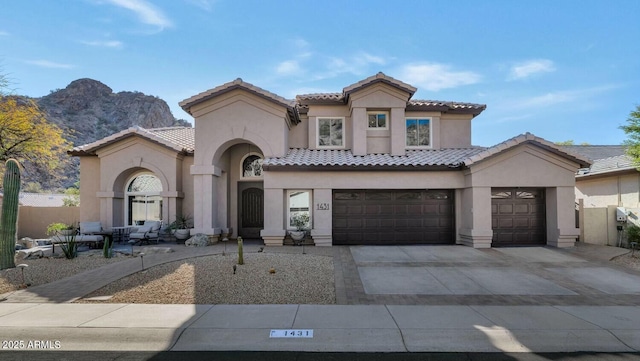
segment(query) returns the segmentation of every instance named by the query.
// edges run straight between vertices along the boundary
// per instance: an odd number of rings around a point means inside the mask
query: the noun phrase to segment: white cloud
[[[312,77],[313,80],[320,80],[335,77],[345,73],[360,76],[366,75],[381,70],[379,69],[371,70],[371,65],[384,65],[387,63],[385,58],[369,54],[361,51],[351,56],[345,58],[337,57],[331,57],[327,59],[326,64],[327,70]]]
[[[442,89],[453,88],[478,83],[482,78],[480,74],[470,71],[454,71],[450,65],[434,63],[407,64],[400,69],[398,78],[417,87],[432,91],[438,91]]]
[[[75,65],[60,63],[53,62],[48,60],[44,60],[40,59],[41,60],[34,60],[26,61],[26,63],[37,66],[46,68],[65,69],[70,69],[75,67]]]
[[[9,33],[5,31],[0,30],[0,36],[9,36]]]
[[[164,15],[164,13],[153,5],[144,0],[106,0],[110,3],[114,5],[134,12],[143,23],[157,26],[162,29],[173,25],[170,19]]]
[[[280,63],[276,68],[276,72],[281,75],[287,76],[300,74],[302,72],[302,68],[297,60],[288,60]]]
[[[118,48],[122,47],[123,43],[119,41],[113,40],[109,41],[82,41],[81,43],[85,44],[86,45],[99,47]]]
[[[187,2],[193,5],[198,7],[203,10],[210,12],[213,10],[213,6],[215,2],[215,0],[187,0]]]
[[[533,60],[529,60],[525,62],[519,63],[512,66],[510,71],[509,80],[514,80],[527,78],[535,74],[552,72],[556,70],[554,64],[551,60],[545,59],[535,59]]]
[[[620,85],[611,84],[586,88],[552,91],[538,95],[529,97],[507,98],[501,98],[492,109],[496,109],[498,112],[527,111],[533,109],[539,109],[559,105],[564,105],[572,103],[581,104],[581,107],[588,103],[590,99],[611,91],[621,87]]]

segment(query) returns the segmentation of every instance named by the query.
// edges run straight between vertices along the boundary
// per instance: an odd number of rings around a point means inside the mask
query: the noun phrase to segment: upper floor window
[[[368,118],[368,129],[388,129],[388,112],[374,111],[367,112]]]
[[[344,146],[344,118],[317,118],[318,130],[318,147],[335,148],[340,148]]]
[[[431,118],[406,118],[406,147],[431,147]]]
[[[263,158],[256,154],[251,153],[244,158],[242,162],[242,178],[259,178],[263,176],[262,172],[262,168]]]

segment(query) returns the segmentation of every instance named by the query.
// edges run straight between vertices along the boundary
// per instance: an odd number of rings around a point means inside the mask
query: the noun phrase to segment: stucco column
[[[285,210],[284,205],[284,199],[285,197],[283,188],[264,188],[264,228],[260,233],[266,246],[283,246],[284,240],[286,233],[284,227],[284,214]]]
[[[217,235],[221,233],[222,226],[218,222],[218,208],[217,204],[218,196],[218,178],[221,173],[221,168],[214,166],[199,166],[193,165],[190,172],[193,177],[194,185],[194,208],[193,212],[194,226],[191,234],[200,233],[208,235]]]
[[[392,108],[390,116],[391,144],[391,155],[405,155],[406,150],[405,129],[405,115],[404,108]]]
[[[100,221],[102,224],[103,228],[107,229],[116,226],[122,226],[122,213],[124,196],[124,192],[118,192],[108,191],[106,192],[97,192],[95,197],[99,199],[100,215]],[[86,221],[81,213],[80,217],[80,221]]]
[[[313,220],[313,228],[310,232],[316,246],[332,246],[332,189],[314,189],[313,192],[312,212]]]
[[[473,187],[471,188],[465,188],[462,192],[462,225],[460,229],[460,237],[462,244],[476,248],[490,248],[493,235],[492,227],[491,196],[491,187]]]
[[[579,230],[575,226],[575,187],[556,187],[546,189],[546,211],[547,233],[547,244],[551,246],[562,248],[571,247],[575,245],[576,238],[580,235]]]
[[[352,129],[353,133],[351,137],[352,139],[352,150],[353,154],[359,156],[366,155],[367,151],[367,135],[366,131],[368,126],[367,113],[365,108],[354,108],[352,111],[352,122],[353,124]]]

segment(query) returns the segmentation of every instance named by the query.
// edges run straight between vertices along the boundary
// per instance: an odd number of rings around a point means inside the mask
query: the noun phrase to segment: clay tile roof
[[[418,89],[408,84],[401,81],[391,77],[381,72],[380,72],[375,75],[369,77],[358,82],[343,88],[343,93],[347,98],[349,94],[369,85],[379,82],[383,82],[390,85],[403,90],[410,94],[412,96]]]
[[[313,93],[311,94],[307,94],[297,95],[296,98],[298,101],[311,100],[323,100],[340,101],[344,98],[342,93]]]
[[[276,94],[244,81],[240,77],[232,81],[221,85],[193,96],[180,102],[179,104],[187,113],[191,114],[191,107],[221,94],[237,89],[243,89],[254,94],[283,106],[289,109],[294,109],[296,104],[294,100],[289,100]]]
[[[464,165],[469,166],[479,162],[524,143],[533,143],[547,150],[572,160],[579,164],[582,167],[586,167],[590,166],[592,162],[589,158],[585,156],[564,148],[530,133],[525,133],[512,138],[487,149],[464,160]]]
[[[473,114],[474,116],[479,114],[486,109],[486,105],[484,104],[467,103],[448,101],[426,100],[409,100],[407,103],[407,110],[434,110],[452,113],[466,113]]]
[[[168,127],[164,128],[157,128],[147,129],[148,131],[169,142],[182,147],[185,152],[189,153],[193,153],[195,148],[195,129],[191,127]]]
[[[607,173],[635,170],[636,166],[631,158],[626,153],[626,147],[621,145],[570,145],[561,147],[586,156],[593,159],[593,164],[588,168],[581,169],[578,173],[577,177],[587,177],[595,175],[601,175]]]
[[[386,168],[391,167],[396,168],[400,167],[409,168],[438,167],[454,168],[463,166],[461,161],[485,150],[481,147],[471,147],[471,148],[407,150],[406,155],[400,156],[395,156],[388,154],[369,154],[361,156],[354,156],[350,150],[324,149],[313,149],[292,148],[284,157],[266,158],[263,163],[263,167],[268,170],[277,170],[278,168],[297,167],[322,168],[333,167],[366,168]]]
[[[179,152],[189,154],[194,152],[194,128],[188,127],[172,127],[151,129],[147,129],[138,126],[127,129],[91,143],[75,147],[67,153],[74,156],[88,155],[94,155],[95,151],[103,147],[111,144],[120,140],[135,136],[139,136]]]

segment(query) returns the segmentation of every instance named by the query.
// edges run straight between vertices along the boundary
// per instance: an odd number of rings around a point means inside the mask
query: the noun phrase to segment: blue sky
[[[0,14],[0,70],[12,80],[16,93],[38,98],[79,78],[97,79],[117,91],[139,91],[165,99],[176,117],[193,120],[177,106],[181,100],[239,77],[246,81],[287,98],[304,93],[341,91],[344,87],[380,71],[419,88],[413,99],[449,100],[487,104],[487,110],[473,120],[473,144],[490,146],[527,131],[552,141],[572,140],[594,144],[620,144],[626,137],[619,128],[640,100],[640,0],[432,1],[344,1],[140,0],[24,0],[3,2]]]

